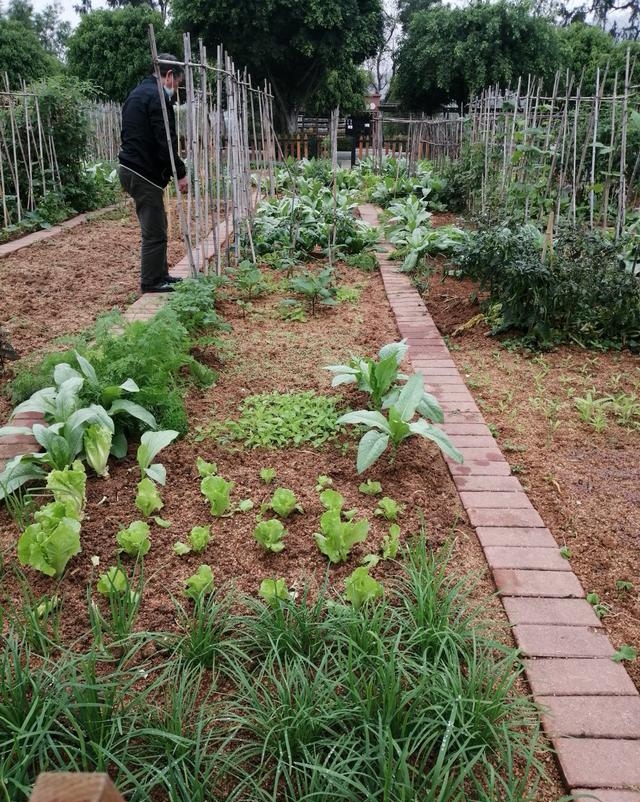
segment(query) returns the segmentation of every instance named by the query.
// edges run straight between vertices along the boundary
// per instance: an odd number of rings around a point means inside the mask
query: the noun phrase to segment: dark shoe
[[[164,279],[164,283],[175,284],[179,283],[183,281],[183,279],[184,278],[175,276],[167,275]]]
[[[151,285],[141,285],[141,289],[142,293],[162,293],[173,292],[175,288],[174,284],[164,281],[157,284]]]

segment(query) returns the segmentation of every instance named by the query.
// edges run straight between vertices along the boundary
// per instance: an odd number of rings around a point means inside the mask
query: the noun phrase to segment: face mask
[[[167,88],[165,85],[164,90],[167,95],[168,99],[170,99],[173,97],[175,90],[172,86],[172,88]]]

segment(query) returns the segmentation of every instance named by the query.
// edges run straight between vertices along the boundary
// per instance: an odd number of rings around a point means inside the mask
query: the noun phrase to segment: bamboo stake
[[[627,49],[625,64],[625,69],[624,92],[622,105],[621,124],[620,167],[618,202],[618,211],[616,219],[616,238],[620,237],[624,228],[626,211],[626,162],[627,140],[628,118],[628,107],[630,87],[630,49]]]

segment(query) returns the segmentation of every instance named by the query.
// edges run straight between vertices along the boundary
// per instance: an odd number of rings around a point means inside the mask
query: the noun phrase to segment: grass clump
[[[247,447],[281,448],[292,445],[298,446],[307,443],[316,448],[321,446],[336,435],[340,428],[337,422],[340,413],[337,409],[338,399],[316,394],[310,391],[295,393],[282,393],[276,392],[260,394],[247,397],[240,406],[240,417],[236,420],[229,420],[212,428],[212,434],[240,441]]]
[[[55,660],[45,659],[37,639],[27,643],[8,620],[5,647],[0,657],[0,761],[6,798],[24,802],[39,771],[108,771],[129,802],[157,799],[175,802],[296,800],[400,802],[417,799],[437,802],[533,801],[543,771],[540,763],[539,720],[533,704],[513,689],[521,670],[516,651],[497,641],[470,599],[468,582],[450,577],[448,553],[432,554],[422,539],[413,546],[397,580],[386,584],[384,597],[355,608],[326,590],[316,599],[283,597],[270,604],[216,593],[178,607],[178,633],[120,633],[104,633],[100,650],[86,638],[72,653],[61,646]]]

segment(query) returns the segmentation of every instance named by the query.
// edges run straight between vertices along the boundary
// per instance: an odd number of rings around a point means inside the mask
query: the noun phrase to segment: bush
[[[491,304],[500,304],[501,321],[493,333],[513,328],[522,331],[538,346],[548,346],[556,342],[572,340],[584,345],[640,347],[640,280],[625,267],[620,247],[597,232],[574,229],[561,230],[553,246],[543,259],[542,252],[543,236],[532,224],[511,229],[504,227],[488,227],[480,230],[459,250],[456,260],[463,273],[479,283],[481,289],[488,289]]]

